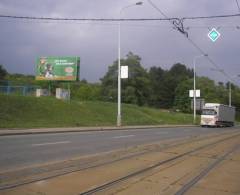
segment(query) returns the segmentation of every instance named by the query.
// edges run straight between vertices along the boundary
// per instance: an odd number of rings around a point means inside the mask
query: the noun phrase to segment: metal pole
[[[28,87],[24,86],[23,87],[23,96],[26,96],[26,88]]]
[[[231,81],[229,81],[229,106],[231,106]]]
[[[196,122],[196,62],[197,58],[199,58],[203,57],[208,56],[208,54],[204,54],[204,55],[195,56],[193,61],[194,67],[194,88],[193,92],[194,102],[194,110],[193,108],[194,112],[194,125]]]
[[[11,88],[8,84],[7,89],[7,95],[9,95],[11,91]]]
[[[229,82],[228,80],[229,84],[228,88],[229,98],[229,106],[233,105],[232,104],[232,88],[231,90],[232,86],[232,82],[230,76],[229,78]],[[225,71],[222,69],[210,69],[214,71],[218,71],[222,73]],[[240,77],[240,75],[237,75],[231,78]]]
[[[49,87],[48,85],[49,89],[48,88],[49,91],[49,96],[51,96],[51,81],[49,81]]]
[[[121,21],[119,21],[118,26],[118,104],[117,121],[117,126],[121,126],[122,121],[121,118]],[[137,2],[137,3],[126,6],[121,9],[119,13],[119,16],[121,16],[122,11],[127,8],[137,5],[141,5],[144,3],[140,2]]]
[[[232,104],[232,83],[230,79],[229,81],[229,106],[233,105]],[[240,77],[240,75],[237,75],[232,78],[239,77]]]
[[[121,23],[119,20],[118,27],[118,105],[117,122],[117,126],[121,126],[121,58],[120,60],[121,56],[121,44],[120,46],[121,42]],[[120,13],[121,15],[121,10]]]
[[[193,93],[194,99],[194,125],[196,122],[196,58],[194,58],[194,89]]]
[[[70,100],[70,83],[68,81],[68,100]]]

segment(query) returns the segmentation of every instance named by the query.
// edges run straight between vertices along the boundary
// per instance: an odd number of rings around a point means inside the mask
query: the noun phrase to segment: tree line
[[[129,67],[129,79],[122,79],[122,83],[121,87],[122,91],[121,95],[123,103],[134,104],[141,106],[148,106],[156,108],[163,108],[177,110],[184,112],[191,112],[191,99],[189,96],[189,90],[193,88],[193,69],[187,68],[186,65],[179,63],[174,64],[169,70],[165,70],[160,67],[151,67],[149,70],[145,69],[141,63],[141,58],[131,52],[129,52],[124,59],[121,59],[121,64]],[[85,80],[70,83],[71,91],[71,95],[72,99],[85,100],[89,101],[92,100],[117,102],[117,88],[118,66],[118,61],[116,60],[108,68],[108,70],[99,83],[89,83]],[[197,77],[196,88],[201,90],[201,98],[205,99],[205,102],[213,102],[225,104],[228,104],[228,93],[229,83],[225,84],[221,82],[218,83],[206,77]],[[0,65],[0,80],[8,80],[14,83],[37,85],[46,88],[50,85],[54,93],[54,88],[59,87],[67,87],[67,83],[61,82],[52,82],[36,81],[34,76],[17,74],[10,74]],[[232,85],[232,105],[236,106],[239,111],[240,106],[240,89],[237,85]]]

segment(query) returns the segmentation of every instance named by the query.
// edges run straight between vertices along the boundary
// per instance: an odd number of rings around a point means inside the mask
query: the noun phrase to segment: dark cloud
[[[81,56],[81,77],[91,81],[96,81],[103,76],[110,64],[117,59],[117,23],[75,22],[47,22],[0,19],[1,30],[0,31],[0,63],[5,65],[9,72],[17,72],[21,73],[34,74],[35,70],[35,61],[38,56]],[[185,38],[182,34],[173,29],[169,22],[128,22],[121,25],[121,35],[122,57],[130,51],[132,51],[142,57],[142,61],[146,69],[152,66],[161,66],[167,69],[174,63],[179,62],[183,63],[192,68],[193,57],[200,54]],[[119,18],[119,12],[122,7],[137,2],[132,0],[123,0],[119,1],[113,0],[74,0],[70,1],[56,0],[28,1],[30,0],[2,0],[0,3],[1,14],[12,15],[43,16],[49,17],[110,18]],[[240,56],[239,58],[240,45],[239,36],[240,30],[235,27],[240,25],[240,18],[230,18],[232,19],[214,20],[186,21],[184,26],[189,27],[188,33],[190,37],[218,64],[220,68],[225,70],[229,75],[233,76],[240,73]],[[152,0],[159,7],[170,17],[175,17],[209,15],[238,13],[237,7],[234,0],[214,0],[210,1],[206,0],[197,1],[183,0],[179,1],[175,0],[162,1]],[[124,10],[121,17],[144,18],[151,18],[162,17],[157,11],[153,9],[147,1],[144,1],[144,5],[132,7]],[[217,72],[211,71],[212,65],[208,63],[206,59],[199,59],[197,62],[198,75],[205,75],[220,81],[227,81]],[[211,27],[220,27],[221,38],[217,42],[213,43],[208,39],[207,34]]]

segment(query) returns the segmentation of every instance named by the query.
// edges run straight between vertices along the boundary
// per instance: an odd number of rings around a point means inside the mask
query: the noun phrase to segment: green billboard
[[[73,81],[78,80],[79,72],[80,58],[78,57],[41,57],[37,59],[37,61],[36,80],[50,80],[69,81]]]

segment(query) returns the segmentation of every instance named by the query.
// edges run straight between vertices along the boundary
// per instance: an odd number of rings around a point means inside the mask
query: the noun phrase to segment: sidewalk
[[[139,129],[156,128],[165,128],[184,127],[194,127],[197,125],[150,125],[148,126],[126,126],[118,127],[114,126],[96,127],[70,127],[50,128],[43,128],[23,129],[0,129],[0,136],[15,135],[38,134],[55,133],[61,133],[76,132],[80,132],[99,131],[104,131],[123,130]]]

